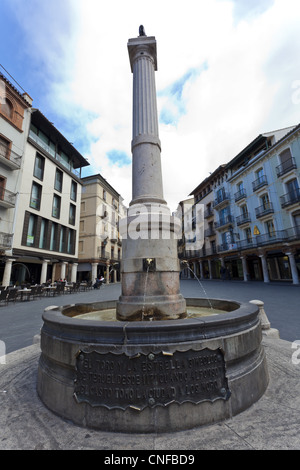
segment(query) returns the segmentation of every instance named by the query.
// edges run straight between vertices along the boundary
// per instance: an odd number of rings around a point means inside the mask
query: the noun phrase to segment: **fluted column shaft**
[[[156,63],[156,42],[154,37],[140,37],[138,38],[129,40],[128,48],[133,76],[133,105],[132,138],[132,200],[130,205],[150,202],[166,204],[163,195],[163,189],[161,165],[161,144],[159,138],[155,77]]]
[[[154,63],[148,56],[142,55],[134,62],[133,79],[133,128],[132,136],[133,138],[133,143],[137,137],[141,135],[150,135],[157,138],[157,143],[159,143],[158,138],[158,124],[157,113],[156,92],[154,72]]]

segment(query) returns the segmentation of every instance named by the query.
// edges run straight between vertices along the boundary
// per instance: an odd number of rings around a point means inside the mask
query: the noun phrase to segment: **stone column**
[[[297,268],[294,255],[294,252],[291,251],[291,252],[284,253],[289,257],[290,266],[292,275],[293,284],[298,285],[299,283],[299,277]]]
[[[131,204],[150,202],[166,203],[163,198],[163,190],[160,153],[161,149],[161,145],[158,133],[158,123],[155,78],[155,70],[157,70],[156,47],[156,41],[154,37],[143,36],[136,39],[130,39],[128,43],[128,48],[130,59],[131,69],[133,73],[133,117],[132,140],[132,168],[133,172],[132,185],[132,199]]]
[[[200,269],[200,279],[204,280],[202,279],[204,279],[203,263],[202,261],[199,261]]]
[[[9,258],[6,261],[4,271],[2,282],[2,286],[9,286],[10,284],[11,275],[12,267],[12,262],[16,260],[15,259]]]
[[[132,161],[132,197],[127,217],[121,220],[119,226],[119,231],[122,238],[122,294],[117,303],[117,318],[124,321],[147,320],[178,319],[186,316],[186,302],[180,293],[179,273],[180,269],[177,251],[177,234],[181,229],[181,221],[172,217],[163,195],[162,173],[161,166],[161,145],[158,133],[158,123],[155,78],[157,67],[156,42],[155,37],[139,36],[128,41],[128,49],[133,81]]]
[[[110,264],[108,259],[106,262],[106,284],[109,284],[110,282]]]
[[[98,263],[92,263],[92,275],[91,273],[92,278],[92,282],[94,283],[97,276],[97,271]]]
[[[71,282],[76,282],[77,278],[77,269],[78,263],[73,263],[72,265],[71,278]]]
[[[242,260],[243,274],[245,283],[246,282],[248,281],[248,277],[249,273],[247,263],[246,258],[245,256],[241,256],[240,259]]]
[[[47,271],[48,263],[51,261],[49,260],[44,259],[42,263],[42,266],[40,280],[40,284],[46,283],[47,279]]]
[[[266,258],[265,254],[259,254],[260,259],[261,258],[263,273],[263,279],[265,283],[269,283],[270,282]]]
[[[66,267],[68,263],[66,262],[62,262],[61,265],[61,278],[63,281],[66,277]]]
[[[208,259],[209,274],[209,279],[212,279],[212,272],[211,259]]]

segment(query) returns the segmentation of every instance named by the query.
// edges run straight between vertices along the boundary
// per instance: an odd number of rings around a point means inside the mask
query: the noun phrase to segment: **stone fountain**
[[[166,432],[182,430],[227,419],[248,408],[262,396],[268,384],[268,374],[265,353],[261,343],[262,337],[259,310],[256,305],[218,299],[184,299],[180,292],[179,274],[180,268],[177,252],[177,237],[178,223],[171,215],[163,196],[161,164],[161,145],[159,140],[155,84],[155,71],[157,67],[156,39],[145,35],[144,28],[140,26],[140,36],[128,40],[128,51],[133,78],[132,199],[127,216],[120,224],[122,239],[122,293],[118,301],[78,304],[54,309],[44,313],[37,387],[40,398],[47,407],[62,417],[82,426],[117,432]],[[186,316],[190,308],[200,312],[206,307],[206,314]],[[105,317],[108,311],[112,316]]]

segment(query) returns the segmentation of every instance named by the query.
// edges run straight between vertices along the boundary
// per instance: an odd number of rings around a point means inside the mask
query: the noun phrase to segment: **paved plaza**
[[[300,368],[297,351],[292,347],[292,341],[300,337],[298,322],[300,288],[289,285],[266,285],[258,283],[203,281],[202,288],[196,280],[181,281],[181,291],[185,297],[202,296],[200,288],[210,297],[248,301],[254,299],[264,300],[265,308],[272,327],[280,330],[280,339],[264,336],[263,343],[266,351],[270,380],[267,390],[260,400],[242,413],[223,422],[179,432],[156,434],[136,434],[112,433],[79,427],[55,415],[44,406],[38,397],[36,391],[38,361],[40,354],[39,343],[32,344],[33,336],[38,334],[42,323],[42,312],[47,306],[115,299],[120,295],[120,284],[103,286],[100,291],[93,290],[76,294],[18,303],[0,308],[1,339],[6,342],[8,351],[5,364],[0,364],[0,450],[89,450],[98,449],[111,456],[111,451],[127,451],[144,450],[153,453],[168,449],[169,453],[181,451],[187,455],[199,450],[268,450],[280,449],[285,450],[300,449],[299,427],[300,423],[300,398],[299,394]],[[290,337],[289,341],[281,339],[285,336]]]
[[[300,340],[300,287],[289,284],[265,284],[261,282],[252,282],[208,280],[201,281],[201,285],[197,280],[181,280],[181,291],[184,297],[205,297],[229,299],[245,302],[255,299],[265,301],[265,310],[272,327],[279,330],[280,338],[289,341]],[[5,341],[7,353],[32,345],[33,337],[38,335],[43,324],[42,315],[45,308],[50,305],[64,305],[68,304],[92,302],[104,300],[116,300],[121,294],[121,284],[103,285],[99,291],[93,289],[89,291],[44,298],[35,300],[12,303],[7,306],[0,306],[0,340]]]

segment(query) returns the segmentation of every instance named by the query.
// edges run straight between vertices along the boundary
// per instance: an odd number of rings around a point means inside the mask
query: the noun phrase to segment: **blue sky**
[[[300,100],[295,98],[300,87],[300,34],[300,0],[188,0],[183,4],[181,0],[152,0],[151,8],[137,0],[110,0],[0,0],[0,62],[33,99],[33,106],[39,108],[92,164],[83,174],[101,173],[124,198],[127,205],[131,199],[131,177],[132,79],[127,50],[127,40],[138,35],[138,26],[144,23],[146,34],[155,36],[157,41],[158,65],[156,80],[165,198],[172,209],[218,166],[232,158],[260,133],[299,123]]]

